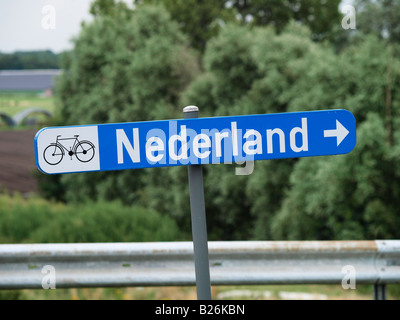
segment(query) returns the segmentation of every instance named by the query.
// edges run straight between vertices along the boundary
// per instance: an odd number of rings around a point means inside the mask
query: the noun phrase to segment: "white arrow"
[[[324,136],[325,138],[332,137],[336,137],[337,139],[337,145],[338,147],[345,138],[346,138],[349,133],[349,132],[337,119],[336,122],[336,129],[334,130],[325,130],[324,132]]]

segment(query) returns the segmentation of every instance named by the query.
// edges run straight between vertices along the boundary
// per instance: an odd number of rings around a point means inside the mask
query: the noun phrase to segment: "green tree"
[[[312,32],[314,40],[330,39],[335,29],[340,26],[341,16],[338,9],[341,1],[337,0],[323,1],[325,0],[309,0],[305,1],[297,0],[282,1],[278,0],[205,0],[201,1],[193,0],[135,0],[134,3],[139,4],[162,4],[171,15],[172,19],[178,22],[182,31],[190,37],[192,46],[204,53],[208,41],[219,33],[219,32],[227,23],[248,24],[254,26],[262,26],[269,25],[274,27],[278,32],[282,32],[288,24],[293,20],[310,28]]]
[[[226,0],[207,0],[203,1],[193,0],[135,0],[134,2],[138,4],[162,4],[170,14],[172,19],[178,22],[181,29],[184,33],[190,37],[191,46],[203,52],[208,41],[218,33],[222,25],[230,21],[234,21],[235,17],[232,11],[225,7]]]
[[[10,54],[0,53],[0,70],[12,70],[35,69],[59,69],[59,55],[54,53],[50,51],[18,51]]]
[[[383,237],[383,233],[374,230],[385,230],[394,237],[397,233],[385,226],[385,222],[396,218],[398,174],[396,157],[389,147],[396,151],[399,104],[397,90],[399,86],[400,66],[397,59],[397,49],[374,36],[362,37],[338,55],[331,46],[313,42],[310,31],[292,22],[279,36],[270,28],[251,29],[235,26],[226,28],[210,42],[204,57],[205,72],[193,82],[183,96],[183,101],[204,104],[207,115],[233,115],[344,108],[353,112],[359,125],[359,141],[356,151],[347,157],[340,157],[282,160],[255,163],[255,173],[247,177],[235,177],[232,166],[208,169],[205,178],[208,209],[214,226],[219,226],[215,234],[222,235],[234,225],[240,227],[241,232],[231,233],[229,237],[264,239],[356,239]],[[381,210],[389,210],[384,219],[378,220]],[[370,191],[359,200],[363,189]],[[388,180],[387,187],[381,186],[384,180]]]
[[[358,131],[359,140],[355,151],[347,156],[302,159],[297,164],[291,176],[292,187],[284,201],[282,208],[272,221],[272,232],[275,239],[306,240],[364,240],[387,239],[400,237],[399,231],[395,226],[400,222],[398,211],[400,186],[398,160],[391,152],[389,146],[385,142],[385,126],[381,118],[376,114],[370,113],[367,119],[359,126]]]
[[[336,58],[335,67],[339,70],[344,70],[341,83],[335,79],[332,93],[338,93],[338,101],[346,108],[353,112],[358,122],[358,142],[356,148],[350,155],[337,157],[306,159],[301,159],[296,165],[290,177],[291,186],[287,191],[282,207],[274,218],[271,227],[274,239],[360,239],[397,238],[400,234],[392,226],[398,222],[398,195],[400,184],[399,176],[397,143],[399,137],[397,116],[400,111],[400,101],[397,94],[399,82],[400,68],[394,48],[372,35],[361,39],[358,43],[352,45]],[[323,69],[315,64],[318,70],[311,68],[299,85],[311,96],[318,97],[318,92],[324,87],[324,83],[330,84],[335,72],[329,72],[325,81],[312,82],[318,79],[315,72]],[[323,93],[328,93],[328,87]]]
[[[128,8],[126,3],[122,1],[112,0],[96,0],[91,4],[90,9],[90,13],[94,16],[115,16],[113,17],[124,14],[128,14],[131,12]]]
[[[301,110],[301,107],[290,107],[292,97],[286,93],[302,78],[304,72],[316,58],[321,59],[326,52],[334,56],[334,52],[321,47],[311,40],[311,33],[304,27],[292,23],[278,36],[271,27],[252,28],[245,26],[230,25],[223,29],[218,36],[211,40],[204,55],[205,73],[198,77],[181,97],[184,103],[198,104],[205,116],[218,116],[252,114],[260,114]],[[235,176],[235,165],[208,166],[205,172],[206,203],[211,235],[218,239],[272,239],[268,223],[279,209],[284,195],[282,191],[288,186],[290,174],[296,160],[256,162],[255,173],[249,176]],[[319,108],[318,104],[309,108]]]
[[[362,32],[367,34],[371,33],[389,41],[395,43],[400,43],[400,0],[357,0],[355,4],[357,15],[357,29]]]
[[[171,20],[167,12],[159,7],[144,6],[125,15],[115,15],[104,14],[96,15],[92,23],[83,26],[82,31],[76,39],[74,49],[63,57],[63,67],[65,71],[57,86],[57,93],[62,107],[60,118],[67,124],[71,125],[168,119],[180,117],[182,108],[177,106],[180,94],[198,71],[197,57],[189,47],[187,39],[180,31],[176,23]],[[87,199],[104,200],[120,199],[126,204],[138,203],[142,199],[152,198],[146,192],[157,192],[146,182],[153,179],[154,171],[134,170],[130,171],[68,175],[61,178],[62,182],[66,189],[66,201],[83,201]]]
[[[314,0],[303,1],[299,0],[280,1],[278,0],[233,0],[228,2],[236,8],[240,15],[241,20],[245,23],[249,23],[255,25],[271,25],[275,27],[278,32],[282,32],[289,22],[293,20],[307,26],[311,29],[314,39],[320,40],[326,38],[331,32],[335,25],[340,24],[340,15],[338,8],[341,1],[337,0],[328,1]]]
[[[68,123],[101,123],[140,120],[149,120],[173,115],[176,103],[180,93],[187,85],[198,69],[196,59],[189,48],[186,38],[179,31],[177,25],[171,21],[167,13],[158,8],[149,6],[132,12],[132,17],[116,18],[107,15],[96,18],[91,24],[84,26],[79,36],[75,41],[75,49],[63,57],[63,67],[66,71],[65,76],[61,78],[58,90],[62,105],[61,116]]]

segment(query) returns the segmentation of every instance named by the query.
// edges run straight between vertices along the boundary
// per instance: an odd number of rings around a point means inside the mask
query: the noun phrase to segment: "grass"
[[[212,287],[212,300],[323,300],[373,300],[372,285],[359,285],[356,290],[345,290],[339,285],[276,285],[272,286],[218,286]],[[0,300],[8,299],[33,300],[179,300],[196,300],[197,296],[195,287],[139,287],[137,288],[108,288],[37,290],[0,291]],[[398,294],[392,292],[392,287],[397,287],[393,292],[398,292],[398,286],[388,286],[388,300],[399,300]]]
[[[54,114],[55,110],[55,103],[53,97],[46,97],[42,96],[39,92],[0,92],[0,112],[4,113],[10,116],[13,116],[26,109],[34,107],[42,108]]]

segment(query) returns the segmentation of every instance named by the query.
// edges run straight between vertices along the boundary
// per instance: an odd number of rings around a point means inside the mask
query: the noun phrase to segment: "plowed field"
[[[37,184],[33,174],[36,170],[34,150],[34,137],[37,131],[35,130],[25,130],[21,131],[0,131],[0,191],[5,189],[11,192],[15,192],[16,191],[24,194],[27,193],[37,192]]]

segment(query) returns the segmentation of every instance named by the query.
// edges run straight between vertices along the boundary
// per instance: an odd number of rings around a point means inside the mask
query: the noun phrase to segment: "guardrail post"
[[[386,285],[384,284],[375,284],[374,287],[374,300],[386,300]]]
[[[203,179],[202,166],[200,163],[199,165],[192,165],[188,166],[188,171],[190,195],[191,215],[195,266],[197,294],[198,300],[211,300],[211,288],[208,246],[205,205]],[[185,119],[189,119],[198,118],[198,107],[193,106],[189,106],[183,109]]]

